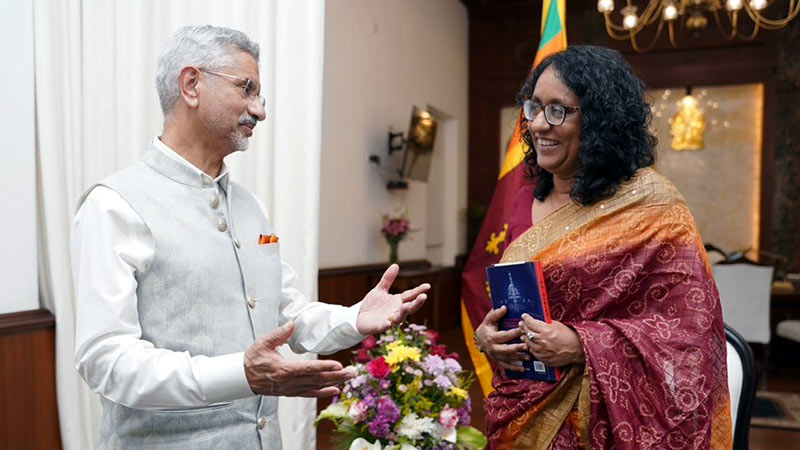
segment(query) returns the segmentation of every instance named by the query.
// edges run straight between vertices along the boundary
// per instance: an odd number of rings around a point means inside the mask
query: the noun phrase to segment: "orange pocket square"
[[[258,238],[258,241],[259,245],[262,245],[276,243],[279,241],[279,237],[273,234],[267,235],[260,234]]]

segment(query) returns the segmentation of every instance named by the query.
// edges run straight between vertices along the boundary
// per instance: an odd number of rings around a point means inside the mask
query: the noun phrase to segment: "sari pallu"
[[[543,264],[552,317],[573,328],[580,335],[587,364],[564,367],[566,373],[559,383],[509,380],[498,370],[493,381],[494,391],[486,400],[487,425],[491,449],[598,448],[637,449],[731,448],[732,434],[726,366],[726,344],[718,294],[696,226],[682,197],[668,180],[650,169],[642,169],[611,198],[586,207],[570,203],[525,231],[506,250],[501,262],[539,260]]]

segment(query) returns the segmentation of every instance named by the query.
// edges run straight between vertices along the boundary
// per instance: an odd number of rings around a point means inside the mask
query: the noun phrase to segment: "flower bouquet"
[[[384,215],[382,219],[382,226],[380,230],[390,247],[390,263],[398,263],[398,246],[400,241],[404,239],[407,234],[410,230],[410,222],[405,216],[393,217],[386,215]]]
[[[470,426],[471,407],[468,390],[474,378],[473,374],[463,370],[455,353],[447,354],[445,345],[437,345],[438,334],[420,325],[411,324],[404,328],[394,327],[377,339],[371,336],[365,340],[357,352],[355,366],[359,374],[346,383],[339,397],[317,417],[316,422],[329,419],[335,423],[341,449],[351,450],[484,449],[487,440],[480,431]]]

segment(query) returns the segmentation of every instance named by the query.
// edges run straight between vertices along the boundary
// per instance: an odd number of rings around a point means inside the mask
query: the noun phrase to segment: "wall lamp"
[[[391,163],[397,159],[391,156],[396,152],[405,151],[399,165],[395,162],[394,166],[385,166],[381,164],[381,157],[375,154],[370,155],[369,161],[388,177],[386,185],[387,189],[391,190],[408,188],[407,178],[425,182],[428,178],[438,122],[431,113],[414,106],[412,110],[410,123],[408,131],[405,135],[401,132],[393,132],[390,126],[388,134],[387,150],[388,154],[387,160]]]

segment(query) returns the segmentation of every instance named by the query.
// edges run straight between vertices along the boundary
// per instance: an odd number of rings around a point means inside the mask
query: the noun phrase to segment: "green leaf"
[[[456,444],[460,449],[477,450],[481,450],[485,448],[488,442],[487,439],[482,432],[475,428],[470,426],[457,428],[457,437]]]

